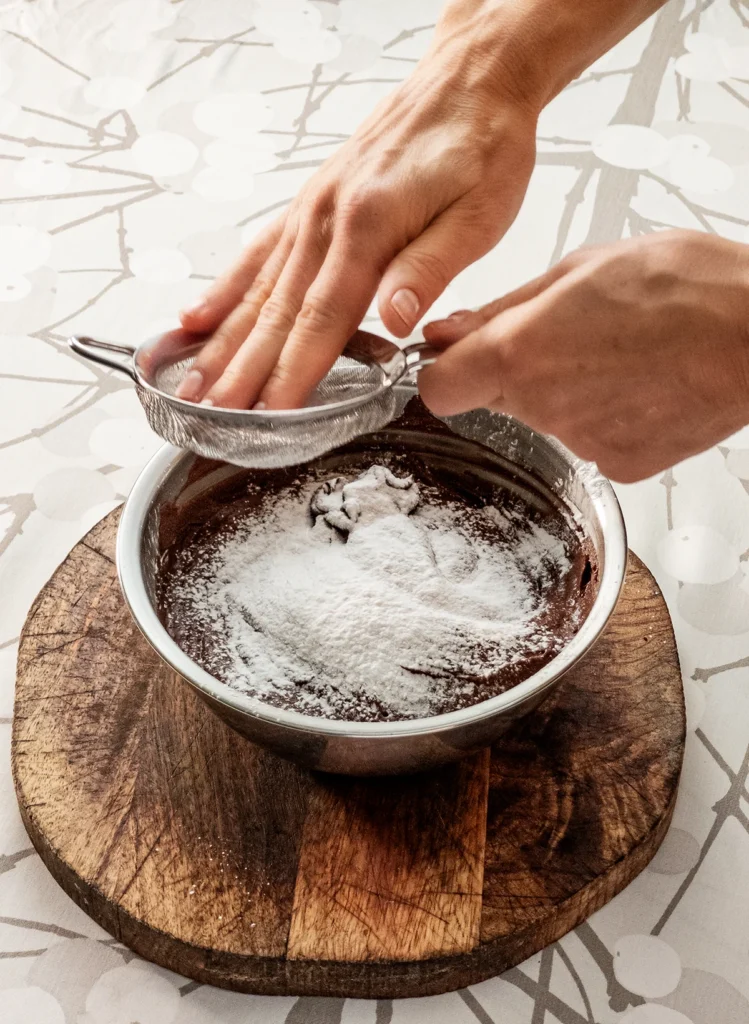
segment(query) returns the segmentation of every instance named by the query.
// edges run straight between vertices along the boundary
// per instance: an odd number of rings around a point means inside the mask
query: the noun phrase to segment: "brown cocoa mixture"
[[[411,402],[405,418],[379,434],[360,439],[306,467],[267,471],[229,471],[229,478],[201,490],[200,478],[207,480],[217,464],[198,463],[193,473],[197,494],[191,502],[165,510],[162,516],[162,559],[159,595],[159,612],[170,635],[189,656],[217,678],[272,705],[319,716],[364,721],[382,721],[425,716],[423,700],[411,713],[402,693],[392,690],[401,677],[382,672],[383,692],[346,675],[345,679],[295,641],[294,629],[283,630],[284,657],[290,666],[287,679],[271,687],[262,685],[265,662],[259,649],[272,639],[264,634],[263,591],[250,565],[248,601],[241,608],[247,627],[239,660],[226,614],[205,596],[214,588],[219,555],[242,537],[251,536],[276,504],[298,501],[300,518],[312,530],[315,515],[308,510],[314,487],[339,476],[351,481],[378,464],[400,479],[411,477],[420,493],[420,506],[410,515],[421,518],[423,531],[441,508],[459,512],[460,529],[469,543],[482,549],[525,537],[530,523],[561,541],[565,557],[563,566],[547,558],[537,577],[530,562],[524,574],[528,592],[538,596],[539,611],[534,620],[532,641],[500,658],[497,646],[479,638],[466,658],[420,664],[411,660],[404,670],[402,690],[422,688],[427,676],[430,689],[427,715],[440,714],[469,706],[506,691],[547,664],[575,635],[594,601],[598,575],[591,547],[563,505],[479,444],[458,438],[426,413],[418,402]],[[380,660],[389,647],[378,633],[374,608],[372,643]],[[354,536],[320,522],[334,536],[326,540],[336,548]],[[394,641],[393,657],[398,658],[398,644]],[[272,638],[277,655],[279,637]]]

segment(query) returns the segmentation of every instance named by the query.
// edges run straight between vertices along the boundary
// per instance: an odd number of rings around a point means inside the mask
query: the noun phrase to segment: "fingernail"
[[[212,399],[208,398],[204,398],[200,403],[201,406],[212,407],[214,406],[214,403]]]
[[[252,408],[255,410],[265,410],[267,407],[266,403],[262,401],[259,401],[254,404]]]
[[[447,330],[459,328],[461,324],[469,318],[470,314],[465,311],[457,311],[444,318],[439,319],[427,324],[428,328],[436,328],[439,330]]]
[[[197,401],[204,387],[204,378],[202,372],[197,369],[191,369],[186,375],[176,390],[176,397],[189,401]]]
[[[200,316],[206,313],[208,309],[208,303],[202,296],[192,304],[186,307],[181,310],[180,316],[184,316],[195,317]]]
[[[401,318],[408,327],[412,327],[419,318],[420,302],[418,297],[411,289],[400,289],[393,296],[391,300],[391,304]]]

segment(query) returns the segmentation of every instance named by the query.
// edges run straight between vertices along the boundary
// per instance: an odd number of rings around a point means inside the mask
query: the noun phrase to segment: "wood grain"
[[[105,896],[102,925],[115,934],[122,911],[164,933],[181,935],[187,943],[207,944],[212,948],[269,957],[284,955],[294,890],[299,840],[306,807],[308,777],[283,762],[236,738],[146,646],[123,602],[113,563],[112,525],[97,528],[58,571],[33,608],[19,656],[18,679],[23,681],[16,702],[13,751],[17,779],[22,780],[24,807],[64,855],[64,863],[84,867],[87,884]]]
[[[121,598],[113,560],[117,513],[113,513],[79,544],[45,587],[29,614],[20,645],[12,751],[13,770],[22,816],[34,844],[57,881],[100,925],[145,957],[199,981],[260,993],[393,997],[432,994],[472,984],[517,964],[582,921],[624,887],[656,853],[673,811],[684,745],[685,717],[679,666],[668,614],[654,580],[633,555],[623,596],[605,636],[542,708],[516,726],[493,750],[428,775],[399,779],[352,780],[312,775],[251,745],[214,717],[193,691],[161,663],[136,630]]]
[[[478,945],[481,917],[490,751],[486,750],[457,766],[431,773],[429,787],[418,777],[369,780],[342,778],[320,779],[311,800],[304,832],[288,946],[288,958],[344,961],[417,960],[466,952]]]
[[[652,576],[631,555],[628,585],[616,615],[592,654],[567,676],[564,685],[495,750],[492,758],[482,925],[482,939],[513,934],[552,913],[558,917],[566,901],[576,898],[570,909],[574,916],[588,886],[590,901],[603,884],[606,903],[619,889],[607,890],[606,873],[621,863],[632,878],[645,867],[653,852],[633,841],[639,836],[648,836],[672,799],[682,762],[685,721],[683,691],[678,675],[678,660],[670,624],[664,621],[664,601]]]

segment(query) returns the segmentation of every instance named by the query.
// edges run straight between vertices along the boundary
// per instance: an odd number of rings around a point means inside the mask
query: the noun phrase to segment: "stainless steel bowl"
[[[164,505],[192,500],[199,491],[240,470],[223,464],[197,481],[189,478],[197,456],[166,445],[148,464],[136,482],[122,514],[117,545],[117,563],[124,596],[141,631],[160,656],[195,689],[202,699],[227,723],[249,739],[311,769],[357,775],[374,775],[420,771],[461,758],[496,741],[515,720],[533,710],[559,683],[564,674],[584,656],[603,631],[615,607],[625,575],[627,552],[626,533],[620,508],[610,483],[592,466],[579,460],[560,444],[507,417],[481,410],[445,420],[456,434],[487,446],[522,474],[541,482],[571,507],[583,525],[595,549],[599,573],[597,594],[588,616],[569,644],[541,670],[507,692],[465,709],[425,719],[383,723],[361,723],[321,719],[269,706],[219,681],[192,660],[173,641],[159,619],[155,605],[156,577],[160,552],[160,513]],[[411,385],[403,385],[403,404],[415,391]],[[394,424],[388,429],[403,437],[405,428]]]

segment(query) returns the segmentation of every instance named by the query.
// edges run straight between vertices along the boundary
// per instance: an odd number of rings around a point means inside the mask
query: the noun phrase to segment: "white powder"
[[[457,503],[430,503],[428,490],[377,465],[352,481],[309,482],[269,498],[227,538],[207,547],[172,583],[172,596],[196,635],[194,657],[207,630],[212,645],[208,668],[233,686],[267,702],[330,718],[399,719],[429,716],[444,709],[446,697],[461,707],[481,699],[480,686],[520,659],[559,646],[559,639],[538,623],[570,565],[562,540],[524,518],[492,507],[478,509]]]

